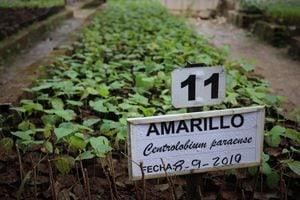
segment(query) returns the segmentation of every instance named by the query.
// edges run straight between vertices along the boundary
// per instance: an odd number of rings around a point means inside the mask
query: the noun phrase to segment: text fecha
[[[159,129],[156,123],[151,123],[148,129],[146,137],[154,134],[158,136],[163,135],[183,133],[191,133],[197,131],[205,131],[222,129],[237,128],[242,127],[244,123],[244,119],[243,115],[239,114],[236,114],[228,117],[231,117],[229,124],[225,124],[224,116],[220,116],[218,120],[213,120],[217,118],[210,117],[206,118],[197,118],[189,120],[181,120],[177,123],[175,123],[175,121],[164,122],[160,122],[160,127]]]

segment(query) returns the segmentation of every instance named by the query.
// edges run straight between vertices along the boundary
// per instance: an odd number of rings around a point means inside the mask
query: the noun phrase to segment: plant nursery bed
[[[137,164],[128,158],[127,118],[181,113],[185,113],[186,109],[175,109],[171,103],[171,72],[175,69],[185,66],[187,61],[208,66],[225,65],[227,78],[227,94],[223,103],[212,107],[205,106],[204,111],[260,105],[265,105],[266,111],[264,153],[262,153],[261,167],[254,167],[234,170],[210,172],[202,174],[202,179],[197,182],[201,189],[203,199],[265,199],[269,197],[273,199],[296,199],[299,194],[300,158],[299,154],[300,134],[296,122],[287,123],[277,112],[280,108],[281,97],[270,95],[267,81],[255,76],[249,76],[254,69],[252,65],[244,62],[226,62],[226,52],[213,48],[181,19],[169,14],[167,10],[159,4],[152,1],[125,1],[117,0],[108,2],[105,8],[95,16],[90,26],[84,29],[78,40],[68,47],[69,54],[61,56],[49,67],[50,73],[48,78],[39,79],[34,86],[25,89],[27,94],[16,105],[10,106],[6,104],[0,107],[0,199],[126,199],[188,199],[190,193],[184,177],[175,176],[149,180],[131,181],[128,172],[128,163]]]
[[[38,21],[41,21],[47,19],[48,17],[53,15],[65,8],[62,6],[55,6],[57,7],[45,8],[0,8],[0,41],[16,33],[20,30]]]
[[[254,23],[253,28],[253,33],[263,40],[274,46],[278,47],[282,47],[288,45],[290,41],[290,30],[288,26],[280,25],[264,21],[258,21]]]
[[[290,48],[288,50],[289,55],[293,57],[295,59],[300,60],[300,36],[296,37],[294,37],[292,38]]]
[[[261,19],[262,18],[262,14],[248,13],[236,11],[229,11],[229,20],[230,22],[238,27],[243,28],[249,28],[251,24],[255,23],[256,21]]]

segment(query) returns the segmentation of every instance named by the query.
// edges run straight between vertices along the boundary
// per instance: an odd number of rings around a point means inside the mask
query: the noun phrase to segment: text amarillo
[[[225,124],[224,116],[220,116],[218,121],[217,118],[211,118],[213,117],[205,118],[199,118],[188,120],[181,120],[177,123],[174,121],[164,122],[160,122],[160,126],[159,126],[155,123],[151,123],[148,129],[146,137],[147,136],[153,135],[155,134],[156,136],[172,134],[185,133],[191,133],[197,131],[206,131],[222,129],[237,128],[242,127],[244,123],[244,119],[243,115],[239,114],[234,114],[236,115],[230,116],[231,118],[228,123],[229,124]]]

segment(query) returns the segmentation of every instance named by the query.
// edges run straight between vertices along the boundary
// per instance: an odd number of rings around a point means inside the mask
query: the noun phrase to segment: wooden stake
[[[165,164],[162,158],[161,157],[161,161],[163,165],[163,167],[165,174],[167,180],[170,186],[171,190],[172,199],[175,200],[177,200],[178,199],[176,193],[174,183],[171,177],[169,177],[167,172]]]
[[[56,194],[55,188],[54,183],[55,185],[53,174],[51,163],[51,162],[48,158],[49,173],[50,184],[52,196],[52,199],[55,200],[57,199]]]
[[[16,149],[18,157],[19,164],[20,176],[21,180],[23,180],[24,174],[22,162],[21,154],[20,153],[18,144],[16,144]]]
[[[202,174],[188,174],[190,175],[185,175],[185,177],[187,185],[187,199],[189,200],[202,199],[202,192],[201,188],[202,178]],[[187,108],[187,112],[190,113],[195,112],[199,112],[203,111],[203,107],[202,106],[198,106],[200,107]],[[193,67],[203,67],[203,65],[201,64],[192,64],[188,62],[186,68]]]
[[[92,200],[91,195],[90,189],[90,185],[89,181],[88,172],[86,168],[84,170],[84,175],[86,179],[86,188],[88,195],[88,200]]]
[[[142,174],[142,180],[141,178],[142,186],[143,193],[142,198],[143,196],[142,200],[146,200],[146,182],[144,177],[145,177],[144,171],[143,168],[143,162],[141,162],[139,166]]]

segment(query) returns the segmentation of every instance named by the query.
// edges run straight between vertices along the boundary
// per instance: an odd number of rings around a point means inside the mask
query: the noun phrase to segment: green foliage
[[[267,162],[269,161],[270,157],[268,154],[263,154],[263,156],[261,168],[261,172],[266,175],[267,179],[267,184],[270,188],[274,188],[278,187],[279,183],[280,177],[277,171],[272,168],[271,167]]]
[[[72,123],[63,123],[59,125],[59,127],[54,129],[54,132],[57,138],[57,140],[59,140],[77,131],[79,129]]]
[[[279,3],[275,4],[272,4],[268,6],[266,6],[265,11],[266,15],[272,19],[274,21],[279,22],[286,25],[291,24],[289,25],[298,24],[299,26],[300,20],[300,4],[296,5],[283,3]]]
[[[76,161],[81,160],[91,159],[95,157],[95,154],[92,153],[92,151],[86,151],[82,153],[77,156],[75,160],[78,160]]]
[[[95,155],[99,157],[103,157],[105,156],[107,152],[111,151],[113,149],[110,146],[109,142],[107,138],[102,136],[98,136],[100,137],[91,137],[90,139],[90,143],[94,150],[94,153],[97,154]]]
[[[251,12],[261,12],[267,17],[271,20],[275,22],[280,23],[284,25],[299,25],[300,21],[300,2],[297,0],[292,0],[284,1],[284,2],[280,0],[239,0],[240,6],[244,11]]]
[[[280,136],[285,132],[285,128],[284,128],[280,126],[276,126],[274,127],[270,130],[270,131],[265,134],[265,140],[269,146],[274,147],[278,147],[280,143],[281,139]]]
[[[56,158],[55,162],[55,166],[61,174],[65,175],[69,173],[71,169],[74,164],[74,160],[75,161],[72,157],[68,156],[60,156]]]
[[[25,90],[37,97],[34,101],[30,100],[21,101],[20,107],[12,108],[19,113],[23,121],[14,127],[11,133],[17,140],[19,146],[26,150],[26,146],[37,143],[43,145],[45,152],[55,155],[55,166],[62,174],[66,174],[71,170],[74,160],[70,155],[74,156],[76,161],[105,156],[109,152],[123,147],[127,132],[126,118],[131,117],[149,116],[187,112],[185,109],[174,109],[171,104],[170,74],[173,69],[184,67],[187,61],[209,65],[225,65],[227,74],[226,97],[224,103],[216,106],[207,107],[204,109],[220,109],[258,105],[265,105],[267,115],[265,141],[267,146],[275,148],[283,148],[281,144],[282,139],[299,143],[299,132],[294,129],[284,127],[278,123],[276,112],[282,110],[278,104],[282,101],[282,97],[271,95],[268,82],[251,74],[254,69],[252,64],[243,60],[225,62],[226,54],[212,47],[180,18],[170,15],[165,8],[152,1],[110,1],[105,8],[95,16],[91,25],[82,32],[79,40],[70,48],[72,54],[59,57],[53,65],[51,78],[38,80],[36,86]],[[272,155],[265,154],[260,170],[266,177],[268,185],[272,188],[277,187],[279,180],[279,169],[284,166],[298,174],[298,162],[295,156],[297,150],[295,145],[285,149],[281,156],[294,161],[284,162],[274,161]],[[38,141],[36,135],[42,133],[43,138]],[[254,168],[249,170],[254,175],[258,170]]]
[[[292,161],[287,162],[288,167],[299,176],[300,176],[300,161],[290,160]]]
[[[14,143],[12,139],[8,137],[0,139],[0,152],[3,153],[10,153],[12,150]]]
[[[8,8],[25,7],[47,7],[60,6],[64,5],[64,0],[0,0],[0,7]]]
[[[300,107],[299,106],[295,108],[294,108],[292,112],[290,113],[289,117],[299,125],[300,123]]]
[[[73,135],[69,138],[68,142],[71,149],[80,150],[84,150],[86,148],[87,142],[84,138],[83,134],[81,137],[77,135]]]

